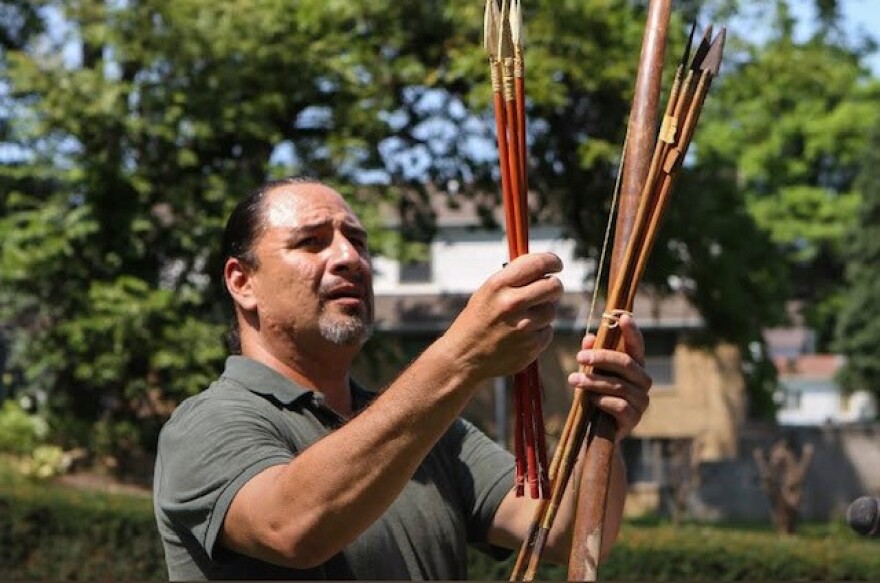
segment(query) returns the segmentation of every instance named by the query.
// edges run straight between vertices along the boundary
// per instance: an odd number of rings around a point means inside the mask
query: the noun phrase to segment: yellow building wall
[[[741,358],[738,350],[735,346],[724,344],[711,348],[694,347],[681,343],[676,346],[674,357],[674,375],[675,381],[673,385],[653,387],[650,394],[651,402],[648,410],[633,435],[640,438],[699,438],[701,459],[707,461],[735,457],[737,452],[737,435],[745,417],[746,404],[744,379],[741,370]]]

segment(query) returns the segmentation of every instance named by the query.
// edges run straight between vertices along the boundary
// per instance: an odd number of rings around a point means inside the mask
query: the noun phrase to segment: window
[[[675,350],[678,340],[678,333],[671,330],[646,330],[644,334],[646,355],[645,360],[645,370],[652,378],[654,387],[672,387],[675,383],[675,375],[674,358]]]
[[[802,399],[803,393],[800,391],[787,388],[785,392],[785,403],[784,408],[791,410],[797,410],[801,408],[802,403]]]
[[[429,257],[423,260],[414,260],[401,262],[400,266],[399,279],[399,283],[427,283],[432,281],[432,264]]]
[[[398,209],[400,220],[400,233],[403,246],[401,256],[407,256],[406,260],[401,260],[400,264],[398,281],[402,284],[411,283],[427,283],[432,281],[431,243],[436,233],[436,218],[429,205],[425,205],[423,201],[403,196],[398,203]]]
[[[645,356],[645,370],[652,377],[654,386],[666,386],[673,385],[675,380],[674,375],[674,368],[672,356]]]
[[[694,439],[689,437],[672,439],[666,438],[634,438],[630,437],[623,440],[621,444],[622,452],[625,461],[629,483],[651,483],[666,487],[680,478],[681,474],[690,463],[693,455]]]
[[[622,452],[627,470],[627,476],[630,483],[658,483],[661,479],[663,469],[662,448],[662,440],[646,438],[634,438],[630,437],[623,440],[621,444]]]

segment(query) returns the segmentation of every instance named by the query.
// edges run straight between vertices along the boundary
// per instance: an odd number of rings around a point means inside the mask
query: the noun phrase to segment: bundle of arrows
[[[635,135],[641,143],[631,144],[645,152],[646,170],[637,180],[638,188],[637,206],[625,240],[620,262],[610,280],[603,317],[596,335],[595,348],[623,350],[619,321],[620,316],[632,310],[637,289],[658,232],[658,227],[669,201],[672,187],[684,161],[709,89],[720,68],[726,34],[724,29],[713,39],[710,25],[691,57],[693,30],[674,78],[659,131],[654,123],[648,140]],[[584,451],[568,580],[596,580],[605,519],[605,511],[616,429],[613,417],[592,407],[587,395],[577,390],[548,474],[551,485],[550,497],[540,501],[528,534],[521,548],[511,577],[512,581],[533,579],[564,492],[569,483],[579,455]],[[645,62],[644,57],[651,52],[644,49],[640,70],[654,68],[653,76],[658,92],[662,68],[662,50],[653,52],[654,63]],[[628,146],[623,162],[624,174],[631,161],[627,156],[634,150]],[[634,139],[632,122],[628,132],[628,142]],[[669,0],[665,0],[665,16],[667,25]],[[592,367],[584,366],[581,372],[592,373]],[[663,0],[655,0],[653,5],[664,4]],[[618,231],[623,215],[621,211],[618,220]],[[662,27],[664,47],[666,29]],[[634,99],[633,112],[638,107]],[[640,96],[637,84],[636,99]]]
[[[503,204],[510,260],[528,252],[527,164],[524,65],[522,38],[522,18],[519,0],[504,0],[500,10],[495,0],[487,0],[484,21],[484,45],[489,57],[497,131]],[[549,494],[549,482],[545,468],[547,459],[542,408],[542,393],[537,362],[533,362],[523,371],[514,376],[514,450],[516,461],[516,495],[523,496],[527,481],[531,498],[546,498]]]

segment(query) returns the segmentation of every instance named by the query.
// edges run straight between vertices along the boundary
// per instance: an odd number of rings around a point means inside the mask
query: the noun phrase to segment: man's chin
[[[327,341],[340,346],[352,346],[361,345],[369,338],[372,333],[372,326],[367,324],[363,319],[351,317],[331,322],[321,322],[320,327],[321,336]]]

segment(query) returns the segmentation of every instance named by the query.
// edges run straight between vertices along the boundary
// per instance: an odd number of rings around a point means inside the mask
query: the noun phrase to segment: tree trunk
[[[808,444],[803,447],[799,459],[792,445],[787,440],[778,440],[766,453],[758,447],[753,452],[763,487],[769,498],[773,520],[777,530],[782,534],[792,534],[796,531],[803,490],[803,484],[813,453],[813,446]]]

